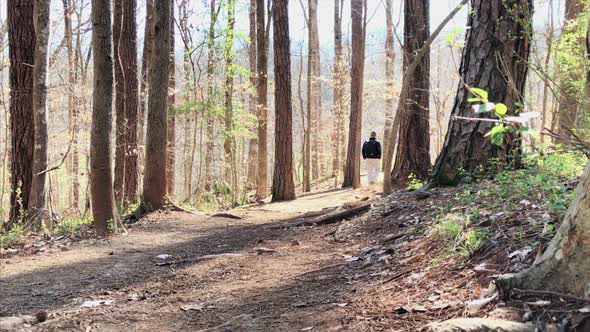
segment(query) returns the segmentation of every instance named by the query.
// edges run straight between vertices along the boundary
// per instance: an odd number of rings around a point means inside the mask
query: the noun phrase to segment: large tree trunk
[[[267,98],[267,42],[265,24],[265,7],[264,0],[257,0],[256,12],[257,28],[257,69],[258,73],[257,77],[258,115],[258,156],[257,173],[258,171],[256,197],[259,201],[267,196],[268,192],[267,160],[268,156],[267,129],[267,115],[268,111]]]
[[[91,203],[94,226],[99,233],[103,234],[108,232],[108,222],[113,221],[116,216],[115,212],[111,158],[111,143],[113,84],[113,68],[111,18],[111,0],[92,0],[92,45],[94,52],[93,60],[94,83],[93,98],[92,125],[90,143],[90,179]]]
[[[383,157],[388,155],[387,151],[390,147],[390,145],[392,130],[391,126],[393,121],[393,102],[394,68],[395,55],[394,46],[394,37],[392,11],[392,0],[386,0],[385,7],[386,5],[386,27],[387,31],[386,35],[385,52],[386,57],[385,68],[386,81],[385,112],[385,124],[383,140]],[[383,169],[391,169],[391,159],[383,158]]]
[[[124,207],[136,202],[136,196],[138,188],[138,165],[137,142],[138,89],[138,81],[137,42],[136,8],[137,4],[136,0],[123,0],[123,6],[122,27],[120,40],[122,46],[119,51],[124,79],[124,103],[126,123],[125,132],[125,160],[124,197]]]
[[[289,30],[288,7],[288,0],[274,2],[272,9],[273,19],[274,64],[275,88],[275,159],[272,192],[272,202],[295,199],[295,193],[293,177],[292,120],[291,77],[290,49]]]
[[[176,117],[174,111],[176,82],[175,51],[175,39],[174,10],[174,1],[169,1],[170,8],[169,25],[170,32],[169,49],[169,74],[168,97],[168,110],[167,139],[167,161],[166,165],[167,191],[168,195],[174,196],[175,190],[176,151]]]
[[[121,205],[124,193],[125,163],[125,148],[126,144],[125,140],[126,136],[125,132],[126,130],[125,125],[126,121],[125,116],[125,85],[120,50],[127,46],[120,43],[122,26],[123,4],[122,0],[113,0],[113,26],[112,30],[113,42],[114,69],[115,89],[115,113],[116,117],[115,128],[115,157],[114,180],[113,185],[116,205]]]
[[[233,101],[233,81],[234,77],[233,62],[233,51],[235,16],[235,0],[228,0],[227,6],[227,10],[226,43],[224,52],[226,71],[225,75],[224,98],[224,111],[225,121],[224,146],[225,168],[225,176],[226,182],[231,183],[233,169],[234,165],[233,161],[235,150],[235,145],[233,129],[234,128]],[[232,182],[232,189],[235,189]]]
[[[352,0],[351,7],[352,35],[352,55],[351,98],[351,107],[349,129],[349,137],[344,182],[342,187],[351,187],[358,188],[361,186],[360,175],[360,162],[361,142],[363,94],[364,68],[364,42],[363,19],[363,0]]]
[[[497,281],[499,289],[503,291],[505,296],[509,295],[511,289],[526,289],[545,290],[562,292],[587,298],[590,294],[590,248],[590,163],[586,169],[577,188],[575,196],[567,212],[565,219],[544,253],[529,270],[513,275],[505,276]]]
[[[307,91],[308,101],[308,131],[311,142],[311,147],[309,151],[311,162],[311,171],[312,179],[318,180],[320,175],[319,164],[319,128],[318,123],[320,111],[319,107],[320,103],[320,87],[319,76],[320,68],[319,39],[317,13],[318,0],[308,0],[309,13],[308,22],[308,87]]]
[[[392,176],[392,180],[395,185],[402,187],[407,184],[409,176],[413,174],[420,179],[428,178],[431,164],[430,159],[429,123],[430,81],[430,61],[429,50],[426,54],[421,60],[419,65],[412,75],[411,85],[409,89],[408,96],[404,105],[407,109],[401,114],[399,130],[398,134],[397,151]],[[404,13],[404,67],[409,66],[413,61],[417,53],[423,46],[430,34],[429,19],[429,2],[425,0],[405,0]]]
[[[10,82],[10,126],[11,136],[10,167],[11,173],[10,184],[11,188],[9,222],[5,224],[5,228],[9,228],[11,224],[17,222],[24,217],[21,213],[28,210],[32,176],[33,147],[34,137],[33,114],[33,70],[35,43],[35,34],[33,22],[33,0],[7,0],[7,12],[10,70],[9,78]]]
[[[460,180],[461,174],[474,172],[482,166],[485,170],[492,160],[500,161],[501,165],[517,165],[519,161],[520,143],[518,135],[509,135],[502,146],[493,145],[485,135],[493,128],[493,123],[482,121],[467,121],[455,120],[453,116],[461,116],[477,118],[488,118],[494,116],[488,113],[475,113],[467,99],[473,97],[467,87],[475,87],[483,89],[488,92],[490,102],[503,103],[508,106],[510,115],[518,111],[524,95],[530,44],[529,31],[533,7],[532,0],[520,0],[507,3],[501,0],[484,1],[480,0],[472,0],[472,13],[469,17],[467,26],[471,27],[467,33],[460,71],[462,78],[455,100],[443,149],[434,167],[433,179],[436,184],[443,185],[455,184]],[[510,84],[505,78],[510,77]]]
[[[256,37],[256,0],[250,0],[249,13],[249,36],[250,42],[248,50],[250,74],[250,89],[252,90],[249,95],[249,112],[255,117],[257,113],[256,107],[257,101],[255,89],[257,80],[256,77],[257,72],[256,63],[257,44]],[[255,188],[257,172],[257,148],[258,142],[255,130],[252,130],[252,137],[249,142],[248,161],[246,188],[248,190]]]
[[[583,79],[584,63],[584,57],[583,36],[579,37],[579,45],[567,48],[561,52],[567,52],[563,65],[568,70],[562,70],[560,79],[562,88],[560,92],[559,105],[557,116],[558,133],[565,138],[571,136],[570,131],[577,127],[577,116],[580,105],[579,101],[582,96],[582,90],[579,85]],[[563,36],[577,34],[580,27],[579,17],[584,12],[586,0],[566,0],[565,9],[565,18]]]
[[[46,210],[46,171],[48,163],[48,139],[47,116],[47,90],[48,48],[50,29],[50,0],[35,0],[34,5],[34,21],[36,40],[35,44],[34,67],[33,97],[34,117],[34,139],[33,172],[28,216],[35,225],[43,220],[41,219],[49,216]]]
[[[163,208],[166,202],[167,188],[167,175],[166,171],[167,155],[167,125],[169,69],[170,33],[170,5],[168,1],[155,1],[153,8],[153,22],[152,26],[153,40],[153,47],[149,67],[149,84],[146,156],[146,164],[144,177],[143,200],[144,210],[157,210]]]
[[[195,109],[193,114],[185,114],[184,147],[183,157],[184,161],[184,173],[183,194],[186,199],[192,195],[192,186],[194,158],[193,152],[194,150],[193,140],[195,140],[198,122],[198,113]],[[183,59],[184,88],[183,95],[186,101],[190,100],[191,92],[191,56],[189,48],[190,33],[188,29],[189,21],[188,8],[188,0],[182,0],[178,6],[179,11],[180,31],[183,41],[185,44]],[[192,129],[194,121],[194,130]]]
[[[214,60],[216,56],[215,47],[215,29],[218,13],[216,10],[216,0],[211,0],[210,7],[210,24],[208,34],[208,49],[207,72],[207,110],[205,115],[206,129],[206,142],[205,165],[205,189],[210,191],[213,180],[213,174],[212,174],[214,158],[214,125],[215,121],[214,112],[214,106],[215,100],[214,91],[215,91],[213,79],[214,69]]]
[[[143,174],[144,166],[142,162],[145,158],[145,122],[147,110],[148,86],[149,62],[151,58],[153,39],[153,33],[151,28],[153,23],[153,0],[146,0],[146,14],[144,34],[144,41],[143,48],[141,73],[140,88],[140,95],[138,121],[138,135],[139,155],[138,162],[140,175]],[[141,176],[138,180],[142,180]]]

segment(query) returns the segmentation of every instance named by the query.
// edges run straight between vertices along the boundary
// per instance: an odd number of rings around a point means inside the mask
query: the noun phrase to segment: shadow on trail
[[[18,314],[31,314],[38,310],[54,310],[72,304],[74,298],[86,298],[100,291],[109,291],[122,289],[151,280],[155,280],[171,273],[169,266],[154,266],[159,261],[156,256],[164,253],[172,255],[174,261],[181,262],[174,267],[180,268],[204,263],[202,261],[192,262],[190,261],[201,256],[233,252],[243,252],[254,248],[259,239],[288,241],[298,234],[291,230],[278,229],[274,227],[289,221],[283,220],[264,224],[223,226],[219,227],[196,229],[200,234],[186,241],[148,248],[132,248],[96,259],[38,269],[8,277],[0,277],[0,316],[8,316]],[[286,296],[297,293],[296,284],[294,289],[277,291]],[[196,231],[189,227],[178,227],[177,232]],[[153,233],[155,230],[147,228],[146,232]],[[248,312],[247,308],[248,304],[244,304],[244,312]],[[98,246],[108,250],[108,246]],[[170,232],[164,223],[163,228]],[[42,260],[49,257],[39,256]],[[253,301],[259,301],[256,296]],[[202,223],[206,225],[206,219]]]

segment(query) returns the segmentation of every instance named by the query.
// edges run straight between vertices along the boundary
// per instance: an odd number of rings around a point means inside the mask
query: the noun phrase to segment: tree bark
[[[146,14],[144,34],[144,41],[143,48],[141,73],[140,88],[140,95],[138,119],[138,134],[139,156],[138,160],[139,168],[139,173],[143,175],[144,165],[142,162],[145,158],[145,132],[146,120],[149,79],[148,77],[149,71],[148,69],[152,51],[153,37],[153,33],[151,28],[153,23],[153,0],[146,0]],[[141,180],[141,176],[140,178],[137,180]]]
[[[439,185],[450,185],[458,182],[462,174],[471,173],[482,167],[486,169],[492,160],[497,160],[502,165],[519,165],[520,142],[518,136],[513,134],[505,138],[505,143],[501,146],[493,145],[485,135],[493,128],[493,123],[482,121],[467,121],[455,120],[453,116],[463,116],[479,118],[489,118],[493,115],[486,113],[475,113],[467,99],[473,97],[467,87],[476,87],[488,91],[490,102],[506,104],[510,115],[518,111],[523,101],[526,80],[530,43],[528,32],[530,27],[533,5],[531,0],[520,0],[508,3],[500,0],[487,1],[472,0],[473,13],[469,17],[467,26],[471,27],[467,33],[460,71],[462,82],[458,89],[443,149],[438,158],[434,167],[433,181]]]
[[[581,90],[578,86],[583,79],[584,56],[583,37],[579,37],[579,48],[561,50],[568,53],[567,57],[572,57],[577,60],[575,63],[568,63],[568,70],[562,70],[560,79],[562,87],[560,93],[558,114],[557,112],[558,133],[560,136],[567,137],[571,136],[569,131],[577,127],[577,116],[580,105],[579,100],[581,96]],[[565,7],[565,17],[564,28],[562,34],[565,36],[578,33],[579,25],[578,19],[585,9],[585,5],[586,1],[580,0],[566,0]],[[563,143],[562,139],[557,141]]]
[[[257,170],[258,174],[257,181],[256,200],[264,199],[268,194],[267,160],[268,156],[267,129],[267,115],[268,111],[267,98],[267,42],[265,24],[265,7],[264,0],[257,0],[256,12],[257,28],[257,67],[258,73],[257,78],[258,114],[258,159]]]
[[[213,178],[212,172],[214,159],[213,157],[214,151],[214,124],[215,120],[214,111],[214,103],[215,99],[214,92],[215,91],[213,79],[214,69],[214,60],[216,56],[215,45],[215,27],[219,10],[216,10],[216,0],[211,0],[210,7],[210,23],[208,35],[208,43],[207,78],[207,110],[205,115],[206,119],[206,142],[205,165],[205,189],[210,191]]]
[[[567,212],[565,219],[544,253],[529,270],[513,275],[505,276],[496,281],[504,296],[509,296],[511,289],[516,289],[556,291],[587,298],[590,291],[588,287],[590,283],[590,165],[588,165],[577,188],[575,196]]]
[[[549,0],[548,4],[548,8],[549,24],[547,27],[546,43],[547,49],[545,57],[544,66],[545,74],[549,76],[553,48],[554,28],[554,18],[553,1]],[[549,116],[548,102],[549,92],[549,87],[550,79],[546,78],[543,81],[542,111],[541,130],[542,132],[544,130]],[[540,139],[542,145],[545,141],[545,135],[540,134]]]
[[[311,169],[312,180],[317,180],[320,176],[319,130],[318,122],[320,113],[320,83],[319,79],[320,67],[320,58],[318,25],[317,14],[318,0],[308,0],[309,13],[308,20],[308,89],[307,93],[308,99],[308,126],[309,138],[311,141],[310,149]]]
[[[225,178],[227,183],[231,183],[233,190],[237,189],[233,186],[232,179],[232,174],[234,166],[235,150],[234,131],[233,98],[233,81],[234,77],[233,60],[233,51],[235,16],[235,0],[228,0],[227,4],[227,10],[226,43],[224,51],[225,63],[226,68],[224,92],[224,111],[225,121],[224,146],[225,168]]]
[[[393,121],[393,101],[394,69],[395,54],[394,47],[394,37],[392,11],[392,0],[386,0],[385,4],[386,8],[386,27],[387,31],[386,35],[385,52],[386,57],[385,68],[386,81],[385,112],[385,125],[383,139],[383,157],[388,155],[387,151],[390,147],[390,145],[392,130],[391,126]],[[383,169],[391,169],[392,159],[383,158]]]
[[[248,50],[250,74],[250,89],[252,90],[249,95],[249,112],[255,117],[257,113],[256,107],[257,101],[256,89],[257,79],[256,55],[257,51],[256,30],[256,0],[250,0],[249,15],[249,36],[250,42]],[[253,130],[252,137],[249,142],[248,165],[246,185],[246,189],[249,190],[255,188],[257,172],[257,148],[258,142],[255,130]]]
[[[174,10],[174,1],[169,1],[170,12],[169,21],[169,30],[170,34],[169,47],[169,66],[168,103],[167,146],[167,160],[166,164],[167,192],[169,196],[174,196],[175,190],[176,152],[176,117],[174,109],[175,101],[176,97],[175,93],[176,87],[175,52],[175,39]]]
[[[430,158],[429,106],[430,100],[430,55],[429,48],[425,55],[420,61],[419,65],[413,73],[409,93],[404,105],[407,109],[401,114],[399,133],[391,133],[398,135],[397,150],[392,176],[393,183],[400,187],[406,186],[410,175],[414,175],[419,179],[426,179],[429,175],[431,163]],[[429,18],[429,2],[425,0],[405,0],[404,13],[404,67],[409,66],[413,61],[417,53],[423,46],[430,35]]]
[[[170,51],[170,6],[169,1],[155,1],[153,8],[153,21],[152,25],[153,45],[149,67],[149,85],[147,131],[146,160],[143,194],[143,205],[146,210],[157,210],[163,208],[166,202],[167,188],[167,175],[166,171],[167,155],[167,128],[168,94]]]
[[[114,194],[112,185],[113,181],[111,165],[111,143],[113,84],[112,32],[111,27],[111,0],[92,0],[92,44],[94,51],[93,64],[94,80],[92,122],[90,149],[90,178],[91,204],[93,216],[93,224],[99,234],[104,234],[108,232],[108,222],[114,220],[115,214]]]
[[[125,129],[126,122],[125,115],[125,85],[121,59],[119,50],[127,46],[121,46],[120,40],[121,36],[123,8],[123,2],[120,0],[113,0],[113,26],[112,30],[113,42],[114,70],[115,88],[115,156],[114,181],[113,185],[115,198],[115,204],[118,206],[122,204],[124,189],[125,167],[125,148],[126,144],[125,139],[126,138]]]
[[[345,71],[343,66],[342,51],[342,23],[341,4],[342,0],[334,0],[334,53],[333,78],[333,100],[332,111],[334,120],[333,137],[333,165],[332,176],[336,177],[340,174],[341,168],[341,162],[340,154],[342,138],[344,134],[342,130],[344,119],[344,110],[343,101],[345,78],[344,79]]]
[[[34,150],[33,157],[31,193],[29,204],[28,216],[34,224],[38,224],[49,215],[45,210],[46,206],[46,171],[48,163],[48,139],[47,116],[47,80],[48,60],[49,52],[48,47],[50,31],[50,0],[34,0],[34,23],[36,40],[34,53],[33,92],[33,105],[34,109],[33,113],[34,125]]]
[[[9,221],[3,226],[7,229],[24,217],[22,213],[28,210],[32,176],[33,147],[34,137],[33,114],[33,72],[35,41],[35,34],[33,20],[33,0],[8,0],[7,5],[8,37],[10,68],[9,78],[10,84],[10,128],[11,134],[10,167],[11,172],[10,181],[11,188]]]
[[[361,186],[360,175],[360,160],[361,142],[363,94],[364,68],[364,49],[363,12],[363,0],[351,0],[352,42],[352,55],[351,98],[351,107],[349,129],[349,137],[343,187],[351,187],[358,188]]]
[[[274,72],[275,80],[275,158],[272,192],[272,202],[295,199],[295,193],[293,177],[292,120],[292,105],[290,47],[289,30],[288,7],[288,0],[275,2],[272,7],[273,19]]]
[[[124,185],[124,206],[128,206],[136,202],[136,196],[138,189],[138,148],[137,143],[138,119],[138,71],[137,48],[136,0],[123,0],[122,28],[120,38],[120,44],[124,46],[119,48],[119,54],[121,62],[124,80],[124,106],[126,122],[125,127],[124,170],[125,170]]]

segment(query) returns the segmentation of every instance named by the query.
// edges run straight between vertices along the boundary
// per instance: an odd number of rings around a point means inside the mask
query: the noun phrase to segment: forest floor
[[[488,216],[492,216],[496,235],[466,257],[454,253],[430,231],[443,211],[465,210],[478,205],[474,202],[470,208],[461,197],[465,187],[436,189],[427,197],[419,197],[402,191],[381,199],[376,186],[357,190],[329,190],[304,196],[292,202],[256,205],[230,211],[231,215],[218,216],[199,213],[164,212],[152,214],[129,228],[126,234],[98,240],[70,241],[59,239],[29,247],[41,249],[0,255],[0,317],[35,314],[42,322],[34,324],[13,324],[16,331],[398,331],[416,331],[433,321],[462,316],[486,316],[520,320],[526,310],[517,304],[508,309],[501,303],[474,309],[468,302],[486,294],[489,283],[499,274],[522,270],[531,263],[551,236],[536,237],[546,225],[540,221],[549,218],[543,206],[527,200],[493,213],[482,210],[477,213],[483,216],[477,225],[484,227]],[[371,210],[348,220],[325,225],[303,225],[300,221],[340,206],[356,207],[372,202]],[[546,309],[547,315],[553,312],[550,304]]]

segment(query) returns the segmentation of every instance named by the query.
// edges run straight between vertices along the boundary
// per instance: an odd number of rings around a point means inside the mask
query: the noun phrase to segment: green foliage
[[[469,228],[470,224],[470,217],[463,214],[451,213],[438,218],[437,223],[435,226],[435,235],[444,241],[450,244],[451,250],[457,253],[461,256],[468,258],[482,248],[485,243],[491,236],[491,232],[485,228]]]
[[[21,244],[23,240],[22,238],[23,234],[23,230],[21,226],[17,224],[14,224],[9,231],[4,234],[0,234],[0,248],[6,248],[15,246]]]
[[[464,233],[462,238],[458,245],[458,251],[461,256],[466,257],[470,257],[483,247],[484,243],[491,237],[491,233],[488,229],[482,228],[478,228],[470,230]]]
[[[417,178],[414,174],[410,174],[408,178],[408,184],[407,189],[410,190],[417,190],[421,188],[425,185],[425,183]]]
[[[59,223],[54,233],[59,236],[66,235],[72,236],[77,234],[80,230],[83,225],[87,225],[91,224],[91,220],[88,218],[73,218],[71,219],[66,219]]]

